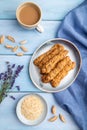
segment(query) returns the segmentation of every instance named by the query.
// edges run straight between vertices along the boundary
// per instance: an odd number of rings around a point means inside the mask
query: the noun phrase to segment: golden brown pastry
[[[48,51],[44,53],[35,59],[34,62],[35,65],[38,66],[43,58],[45,58],[55,50],[55,49],[60,47],[60,46],[64,47],[63,46],[59,44],[54,44],[56,45],[53,45],[51,49]]]
[[[39,65],[38,66],[39,68],[43,68],[41,67],[52,58],[61,51],[65,49],[64,48],[63,46],[59,44],[58,47],[55,48],[52,52],[45,56],[44,57],[41,61]]]
[[[68,55],[67,57],[66,57],[59,62],[57,63],[56,67],[47,74],[44,74],[42,77],[42,82],[47,83],[51,81],[63,68],[68,62],[70,59]]]
[[[43,66],[41,70],[41,73],[49,73],[56,65],[56,64],[66,56],[68,52],[67,50],[64,50],[62,51],[58,54],[56,55],[52,58],[45,64]]]
[[[75,66],[75,62],[73,62],[70,60],[66,66],[65,64],[65,66],[57,75],[51,82],[51,84],[53,87],[57,87],[63,78],[67,75],[70,70],[72,70]]]

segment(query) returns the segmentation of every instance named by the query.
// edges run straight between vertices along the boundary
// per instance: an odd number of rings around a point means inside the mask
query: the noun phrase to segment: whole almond
[[[26,47],[22,46],[19,47],[25,52],[28,52],[28,49]]]
[[[52,117],[47,121],[53,122],[58,119],[58,116],[54,116]]]
[[[54,106],[52,106],[51,111],[53,114],[56,114],[56,107]]]
[[[66,122],[64,116],[60,114],[59,113],[59,117],[61,121],[65,123]]]
[[[20,41],[20,44],[26,44],[27,42],[27,40],[22,40],[24,41]]]
[[[14,47],[8,44],[6,44],[5,47],[9,49],[12,49]]]
[[[21,52],[20,52],[15,55],[19,56],[21,56],[25,55]]]
[[[16,47],[12,48],[12,51],[15,52],[17,51],[18,47],[19,46],[14,46]]]
[[[9,40],[13,42],[15,42],[15,40],[12,36],[8,35],[7,38]]]
[[[1,37],[0,35],[0,44],[4,43],[5,37],[3,34]]]

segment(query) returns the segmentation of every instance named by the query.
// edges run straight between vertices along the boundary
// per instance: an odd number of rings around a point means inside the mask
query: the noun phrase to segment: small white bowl
[[[46,101],[43,99],[43,97],[37,94],[29,94],[25,96],[20,99],[17,105],[16,109],[16,113],[18,118],[23,124],[32,126],[37,125],[38,125],[46,118],[47,112],[48,110]],[[43,112],[40,117],[36,120],[32,121],[31,120],[27,120],[21,113],[21,105],[23,100],[27,97],[32,96],[30,95],[34,95],[40,98],[41,99],[44,106],[44,108]]]

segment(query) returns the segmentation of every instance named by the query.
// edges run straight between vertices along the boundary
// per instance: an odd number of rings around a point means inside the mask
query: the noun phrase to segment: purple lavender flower
[[[20,66],[20,67],[21,71],[24,67],[24,65]]]
[[[9,64],[11,62],[7,61],[6,60],[6,64]]]
[[[11,65],[10,66],[10,62],[6,62],[7,66],[7,71],[3,72],[5,73],[0,73],[1,86],[0,93],[0,104],[4,98],[8,96],[7,94],[8,91],[12,88],[14,84],[16,79],[19,75],[24,66],[22,65],[23,66],[19,65],[18,65],[16,69],[13,68],[15,68],[15,64]],[[20,91],[20,86],[16,86],[17,90]],[[11,98],[14,100],[15,100],[15,97],[13,96],[9,96]]]
[[[11,65],[9,65],[7,66],[7,70],[8,78],[10,78],[12,76],[13,72],[12,67],[11,69]]]
[[[11,83],[10,90],[12,88],[15,82],[15,78],[14,78]]]
[[[17,99],[13,96],[8,96],[12,99],[14,100]]]
[[[12,88],[15,82],[15,80],[19,75],[19,74],[23,68],[25,66],[22,66],[18,65],[16,71],[15,69],[15,73],[13,77],[13,78],[10,89]]]
[[[4,75],[4,73],[0,73],[0,80],[2,80]]]
[[[4,76],[6,79],[8,75],[6,74]]]
[[[17,90],[20,91],[20,86],[16,86]]]
[[[1,73],[0,75],[3,76],[4,74],[5,73]]]
[[[11,68],[11,65],[9,64],[6,66],[9,68]]]
[[[15,68],[15,64],[14,65],[13,63],[12,68]]]

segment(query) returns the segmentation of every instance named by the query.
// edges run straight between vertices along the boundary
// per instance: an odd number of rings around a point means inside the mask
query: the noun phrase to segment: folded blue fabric
[[[59,28],[58,32],[57,37],[61,37],[67,39],[71,41],[79,48],[82,58],[82,67],[80,72],[75,82],[67,89],[61,92],[53,94],[56,100],[61,106],[64,109],[70,113],[78,125],[81,130],[87,130],[87,1],[84,1],[80,6],[74,9],[66,15],[66,16]]]

